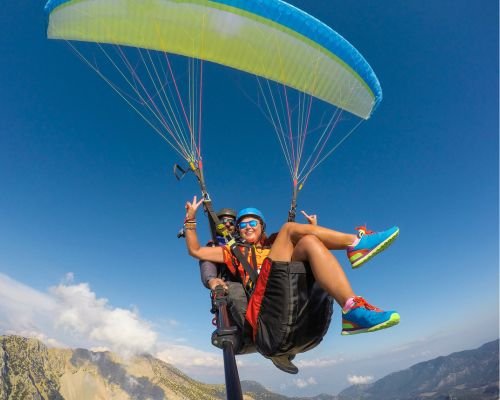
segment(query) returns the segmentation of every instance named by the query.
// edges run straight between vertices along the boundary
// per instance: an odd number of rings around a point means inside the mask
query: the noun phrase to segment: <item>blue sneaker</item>
[[[365,228],[367,227],[357,227],[358,233],[360,240],[356,246],[349,246],[347,249],[347,255],[352,266],[352,268],[357,268],[387,248],[392,244],[399,234],[399,227],[393,227],[385,231],[379,232],[373,232]]]
[[[349,335],[375,331],[391,327],[398,324],[400,320],[400,317],[398,313],[394,311],[383,311],[378,308],[371,305],[365,301],[362,297],[356,296],[354,299],[355,304],[348,312],[342,311],[342,335]]]

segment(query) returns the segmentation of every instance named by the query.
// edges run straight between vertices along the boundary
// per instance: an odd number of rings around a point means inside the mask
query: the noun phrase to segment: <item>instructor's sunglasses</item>
[[[241,222],[239,224],[239,229],[244,229],[248,227],[248,226],[254,228],[259,224],[259,221],[257,220],[249,220],[251,221]]]
[[[228,217],[222,217],[220,221],[224,224],[231,224],[229,225],[233,226],[235,225],[235,221],[234,218]]]

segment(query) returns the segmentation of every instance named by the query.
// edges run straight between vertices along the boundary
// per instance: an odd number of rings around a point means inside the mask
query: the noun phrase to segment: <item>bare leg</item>
[[[308,235],[301,238],[296,245],[293,251],[292,260],[309,262],[314,276],[319,285],[343,307],[348,298],[355,296],[348,280],[342,268],[334,256],[316,236]]]
[[[331,250],[336,250],[345,249],[355,241],[357,235],[343,233],[319,226],[308,224],[303,224],[288,222],[281,229],[272,247],[270,258],[278,261],[290,261],[294,250],[294,246],[298,243],[300,239],[307,235],[316,236],[326,249]]]

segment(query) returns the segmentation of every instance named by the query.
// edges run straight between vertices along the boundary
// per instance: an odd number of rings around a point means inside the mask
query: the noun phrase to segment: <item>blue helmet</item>
[[[240,210],[237,215],[236,220],[237,223],[242,219],[247,216],[254,216],[260,219],[264,227],[266,222],[263,214],[259,209],[249,207],[251,208],[245,208]]]

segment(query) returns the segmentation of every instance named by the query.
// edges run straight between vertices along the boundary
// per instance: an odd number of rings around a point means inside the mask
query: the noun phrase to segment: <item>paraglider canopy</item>
[[[165,140],[189,163],[192,170],[202,170],[202,110],[203,62],[208,61],[256,75],[260,95],[259,106],[276,132],[293,183],[292,218],[298,192],[312,171],[317,167],[356,129],[360,122],[370,117],[382,98],[381,87],[372,69],[363,57],[348,41],[322,22],[293,6],[279,0],[154,0],[49,0],[45,8],[49,15],[48,38],[67,40],[79,55]],[[95,43],[116,71],[109,76],[94,56],[86,57],[76,47],[75,42]],[[189,60],[189,83],[182,85],[174,73],[171,58],[172,54],[184,56]],[[350,131],[333,146],[326,146],[340,122],[359,120]],[[330,106],[321,115],[317,124],[312,119],[313,104]],[[133,52],[137,60],[130,60]]]
[[[374,73],[364,59],[347,41],[326,25],[302,11],[280,0],[247,1],[243,0],[210,0],[182,1],[165,0],[149,1],[127,0],[50,0],[45,7],[50,16],[48,34],[49,38],[117,44],[173,53],[215,62],[245,71],[279,82],[316,97],[366,119],[370,115],[382,96],[380,86]]]

